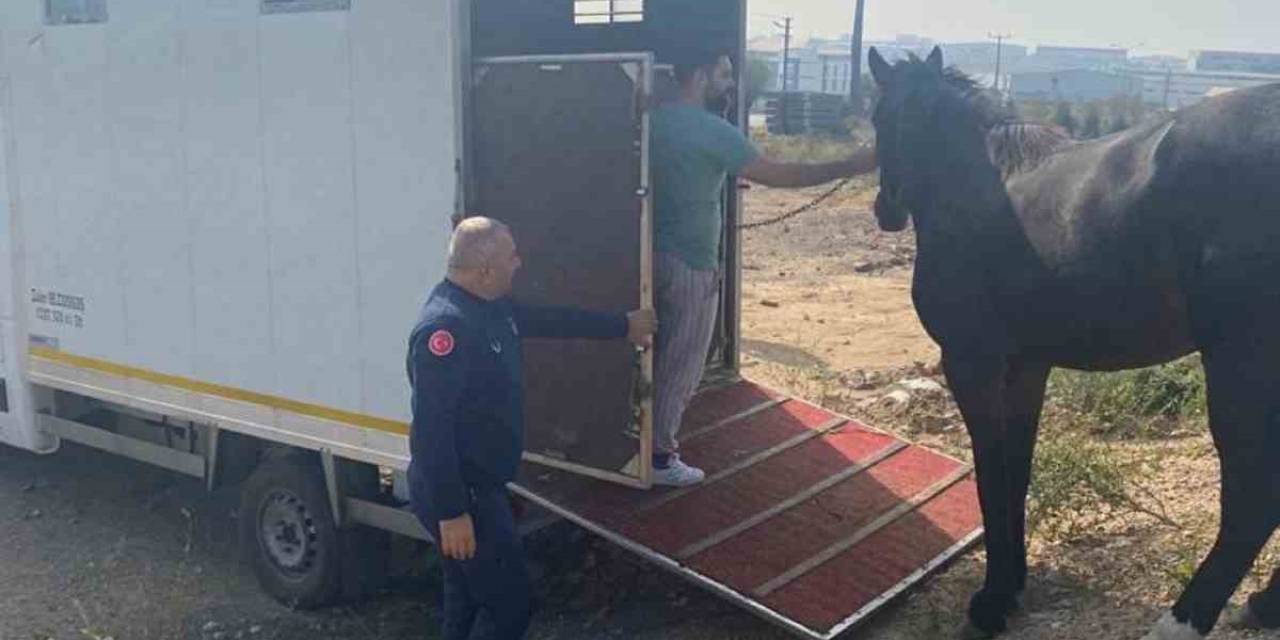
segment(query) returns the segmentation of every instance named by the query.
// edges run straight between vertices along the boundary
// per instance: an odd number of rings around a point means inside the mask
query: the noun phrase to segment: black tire
[[[333,520],[323,476],[317,458],[301,454],[267,457],[242,486],[239,522],[242,548],[264,590],[287,607],[309,609],[331,604],[339,597],[341,586],[341,536]]]

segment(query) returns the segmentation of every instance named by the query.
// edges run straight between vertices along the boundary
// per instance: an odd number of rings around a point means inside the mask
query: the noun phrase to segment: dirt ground
[[[0,640],[197,638],[203,640],[258,638],[288,640],[420,639],[436,637],[439,589],[428,551],[403,542],[395,549],[400,569],[386,592],[367,602],[316,612],[290,611],[266,597],[237,558],[234,490],[207,494],[196,481],[71,445],[48,459],[0,447]],[[744,374],[959,456],[967,456],[967,442],[957,415],[945,395],[907,409],[881,400],[891,385],[905,378],[937,377],[937,349],[919,327],[910,300],[911,235],[880,234],[869,212],[871,191],[856,187],[790,223],[746,233],[744,251]],[[1032,584],[1022,613],[1013,619],[1009,640],[1139,639],[1174,597],[1189,568],[1209,549],[1216,526],[1217,468],[1210,441],[1202,431],[1170,441],[1133,443],[1133,455],[1158,455],[1161,463],[1147,484],[1176,527],[1142,516],[1118,518],[1067,540],[1032,540]],[[747,640],[788,637],[761,621],[562,523],[537,534],[529,543],[542,607],[530,637]],[[971,552],[849,637],[865,640],[898,640],[954,637],[969,593],[981,582],[981,552]],[[821,190],[791,192],[754,188],[748,195],[750,219],[764,218],[803,203]],[[1255,589],[1280,556],[1274,543],[1247,584]],[[1212,637],[1224,639],[1275,637],[1221,630]]]

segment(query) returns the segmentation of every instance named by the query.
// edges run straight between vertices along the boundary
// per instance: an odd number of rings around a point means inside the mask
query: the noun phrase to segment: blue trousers
[[[459,561],[442,557],[444,599],[442,633],[444,640],[472,640],[475,631],[475,638],[485,640],[519,640],[525,636],[532,613],[531,585],[522,545],[505,487],[471,490],[471,514],[476,534],[476,554],[471,560]],[[427,531],[439,540],[439,518],[434,514],[430,504],[415,510]]]

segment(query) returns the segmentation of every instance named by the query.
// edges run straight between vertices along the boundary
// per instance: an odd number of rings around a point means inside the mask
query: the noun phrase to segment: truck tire
[[[266,458],[242,486],[239,523],[242,548],[264,590],[287,607],[310,609],[333,603],[339,595],[341,586],[340,532],[334,523],[320,466],[313,457],[293,454]]]

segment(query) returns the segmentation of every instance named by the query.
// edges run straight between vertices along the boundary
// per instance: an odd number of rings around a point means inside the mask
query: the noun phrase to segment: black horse
[[[890,65],[873,49],[869,64],[882,93],[874,114],[882,173],[876,215],[883,230],[901,231],[913,219],[918,241],[912,296],[923,326],[942,348],[944,371],[968,427],[974,453],[988,556],[986,580],[970,602],[966,636],[986,637],[1003,631],[1026,582],[1025,505],[1035,438],[1051,367],[1112,371],[1158,364],[1198,350],[1203,356],[1209,399],[1209,421],[1222,469],[1221,522],[1218,540],[1182,596],[1146,638],[1153,640],[1201,638],[1213,628],[1226,603],[1280,521],[1280,84],[1238,91],[1098,141],[1075,143],[1055,128],[1016,123],[969,78],[945,67],[937,48],[925,61],[914,58]],[[1243,618],[1258,627],[1280,628],[1280,569],[1263,592],[1253,595]]]

